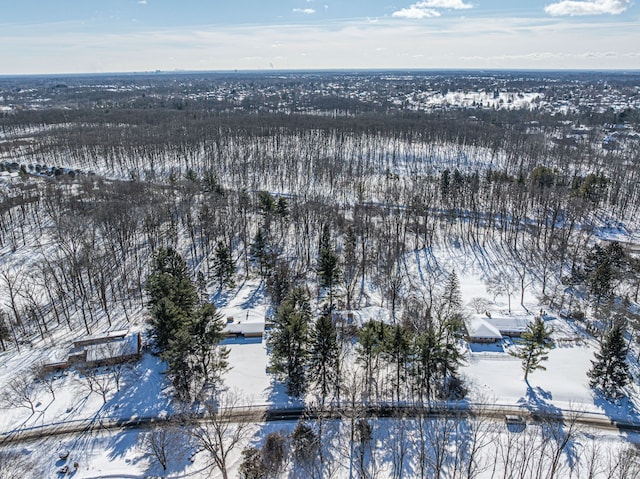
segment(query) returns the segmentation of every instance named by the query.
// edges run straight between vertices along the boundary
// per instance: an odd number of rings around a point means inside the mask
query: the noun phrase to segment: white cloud
[[[425,0],[425,1],[416,2],[415,6],[422,8],[430,8],[453,9],[468,9],[473,8],[473,5],[464,3],[464,0]]]
[[[295,8],[292,10],[294,13],[305,14],[314,14],[315,12],[315,10],[311,8],[307,8],[303,9],[299,8]]]
[[[422,25],[425,20],[407,21],[382,16],[371,22],[361,20],[313,23],[301,22],[270,25],[205,25],[156,30],[142,25],[124,32],[87,29],[83,21],[27,25],[0,24],[0,45],[4,46],[0,74],[41,73],[64,73],[171,70],[252,70],[269,68],[270,60],[280,69],[393,69],[424,68],[585,69],[640,69],[640,18],[624,22],[609,21],[603,22],[602,18],[554,19],[471,16],[464,18],[444,14],[432,25]],[[314,5],[321,5],[327,0],[317,0]]]
[[[591,59],[601,59],[616,58],[630,55],[612,51],[589,51],[577,53],[542,51],[537,51],[523,54],[484,56],[479,55],[473,56],[461,57],[462,60],[473,61],[488,61],[493,62],[497,61],[506,62],[510,62],[523,60],[527,61],[543,61],[556,60],[560,62],[565,62],[569,60],[582,59],[590,60]]]
[[[147,0],[139,0],[138,3],[142,5],[146,5],[147,4]]]
[[[425,8],[420,8],[415,5],[412,6],[396,11],[392,13],[393,17],[405,18],[416,19],[420,19],[430,17],[437,17],[441,15],[437,10]]]
[[[557,3],[550,4],[545,7],[545,12],[553,16],[571,16],[592,15],[609,14],[616,15],[625,11],[631,5],[631,0],[594,0],[586,1],[564,0]]]
[[[392,13],[393,17],[401,18],[418,19],[437,17],[441,15],[437,9],[453,9],[457,10],[464,9],[468,9],[474,7],[470,4],[464,3],[464,0],[426,0],[417,2],[410,6],[396,11]]]

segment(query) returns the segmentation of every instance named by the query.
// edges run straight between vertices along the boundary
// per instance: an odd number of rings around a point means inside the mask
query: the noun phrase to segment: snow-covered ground
[[[640,395],[636,385],[629,388],[630,398],[615,405],[598,398],[589,387],[586,374],[598,345],[577,321],[561,319],[557,311],[545,311],[544,318],[548,326],[553,328],[556,345],[545,364],[546,370],[536,370],[530,374],[528,384],[524,380],[520,362],[507,352],[514,344],[507,338],[496,344],[465,344],[466,359],[461,371],[470,388],[469,398],[471,402],[521,406],[524,410],[579,411],[601,414],[603,418],[640,422],[638,402]],[[34,413],[27,407],[13,407],[3,410],[0,416],[0,440],[16,431],[69,422],[98,424],[107,419],[157,416],[162,417],[172,412],[172,403],[163,374],[164,364],[147,350],[138,362],[124,373],[119,392],[112,380],[106,380],[105,403],[101,393],[90,391],[86,380],[77,371],[68,370],[53,382],[55,397],[42,385],[38,390]],[[149,454],[144,442],[145,430],[112,432],[87,430],[87,432],[41,440],[17,446],[43,471],[41,477],[53,477],[62,464],[78,462],[80,468],[73,475],[77,478],[120,477],[140,478],[163,473]],[[420,294],[428,289],[427,272],[435,273],[443,280],[455,269],[465,305],[475,298],[482,298],[490,316],[526,321],[543,308],[536,296],[536,283],[527,286],[523,304],[519,304],[520,290],[512,294],[510,314],[506,295],[487,292],[487,282],[491,276],[507,272],[490,249],[473,251],[454,244],[447,247],[419,250],[405,257],[406,278],[404,294]],[[268,355],[264,338],[231,338],[224,341],[230,352],[229,361],[231,369],[224,378],[225,386],[239,393],[239,404],[285,406],[293,403],[284,392],[284,387],[267,371]],[[212,297],[224,317],[243,324],[263,324],[272,311],[263,286],[258,280],[248,280],[234,290]],[[58,360],[67,353],[52,343],[26,346],[19,353],[14,351],[0,355],[0,384],[5,384],[43,359]],[[165,477],[209,477],[211,470],[206,454],[202,453],[178,461]],[[358,324],[370,319],[390,320],[390,313],[374,291],[369,291],[361,307],[352,313]],[[292,423],[254,424],[253,441],[257,443],[270,431],[282,428],[291,431]],[[638,438],[608,434],[606,438],[620,447],[626,441],[637,442]],[[129,324],[131,331],[144,330],[144,313]],[[57,457],[58,450],[71,450],[73,456],[65,461]],[[238,451],[231,459],[235,471],[240,460]]]

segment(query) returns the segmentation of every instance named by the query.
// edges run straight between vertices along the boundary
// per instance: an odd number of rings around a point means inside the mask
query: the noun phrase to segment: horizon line
[[[148,76],[203,74],[264,74],[325,73],[384,73],[388,72],[399,73],[406,73],[449,72],[453,73],[474,72],[488,72],[492,73],[509,72],[548,73],[603,73],[626,74],[640,74],[640,68],[608,68],[604,69],[564,68],[501,68],[497,67],[491,68],[458,68],[454,67],[440,68],[340,68],[298,69],[294,68],[288,69],[232,69],[210,70],[185,69],[163,70],[121,71],[93,72],[63,72],[41,73],[0,73],[0,79],[31,78],[60,77],[87,77],[110,76]]]

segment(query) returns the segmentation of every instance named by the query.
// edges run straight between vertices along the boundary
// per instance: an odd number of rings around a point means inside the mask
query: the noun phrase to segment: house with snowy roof
[[[97,367],[118,364],[139,359],[142,352],[142,338],[140,333],[130,334],[128,330],[119,330],[86,336],[76,339],[73,343],[74,347],[68,354],[64,361],[46,363],[42,366],[46,372],[61,371],[72,366]]]
[[[247,338],[262,338],[265,330],[265,321],[243,321],[241,320],[235,321],[233,317],[228,317],[222,332],[226,337]]]
[[[469,342],[486,343],[492,343],[501,340],[503,337],[499,330],[484,318],[478,316],[476,317],[468,318],[465,320],[465,324],[467,332],[467,338]]]
[[[483,315],[477,314],[465,319],[465,325],[467,332],[467,338],[469,342],[481,342],[485,343],[498,341],[505,337],[520,337],[526,330],[532,319],[531,316],[516,315],[508,316],[503,316]]]

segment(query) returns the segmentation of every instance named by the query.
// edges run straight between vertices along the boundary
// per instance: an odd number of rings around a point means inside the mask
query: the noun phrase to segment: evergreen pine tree
[[[621,244],[617,241],[611,241],[605,248],[605,253],[609,261],[614,268],[621,268],[628,259],[624,250]]]
[[[621,396],[621,389],[630,382],[630,375],[628,365],[626,361],[627,347],[624,336],[625,332],[624,323],[620,320],[615,320],[611,328],[607,331],[602,339],[599,352],[594,353],[595,359],[592,363],[592,367],[588,374],[590,381],[590,386],[595,389],[599,389],[607,398],[616,398]]]
[[[161,357],[167,362],[168,368],[167,372],[173,384],[176,394],[181,401],[186,402],[199,397],[205,388],[217,384],[221,379],[222,374],[228,370],[228,361],[229,349],[218,346],[223,337],[222,331],[224,324],[221,316],[213,304],[205,303],[196,308],[190,317],[186,318],[180,327],[172,332],[166,347],[161,353]]]
[[[162,352],[168,348],[170,342],[178,331],[185,329],[188,325],[191,312],[190,310],[185,310],[180,308],[167,297],[159,300],[151,309],[151,315],[152,333],[155,339],[156,347]]]
[[[430,401],[433,396],[435,379],[438,373],[438,367],[440,360],[440,349],[441,345],[433,327],[428,327],[425,331],[415,337],[413,345],[414,358],[413,365],[411,372],[416,384],[416,388],[421,400]]]
[[[460,291],[460,287],[456,272],[453,270],[449,276],[442,297],[443,302],[447,310],[453,312],[459,312],[462,306],[462,296]]]
[[[164,298],[168,298],[179,308],[186,311],[190,311],[197,302],[198,297],[197,293],[189,276],[186,263],[180,254],[176,252],[173,248],[163,248],[155,253],[152,260],[151,271],[147,279],[146,285],[146,289],[149,296],[149,302],[152,307],[160,300]]]
[[[611,282],[612,280],[612,274],[611,263],[605,258],[595,269],[588,279],[590,292],[594,295],[594,301],[596,305],[598,305],[605,300],[611,297],[613,291]]]
[[[149,304],[151,308],[151,316],[152,332],[156,339],[157,345],[160,350],[164,350],[175,331],[182,329],[188,322],[198,301],[198,293],[188,274],[186,263],[182,257],[172,247],[156,251],[152,261],[151,271],[146,282],[146,288],[149,298]]]
[[[365,389],[364,394],[366,399],[370,401],[376,368],[380,355],[384,350],[384,346],[388,337],[388,326],[381,321],[370,320],[361,328],[358,334],[358,345],[356,346],[357,360],[364,369]]]
[[[277,310],[276,323],[270,336],[271,360],[273,369],[284,376],[286,384],[287,392],[290,396],[299,397],[305,392],[307,384],[305,365],[308,353],[308,327],[311,317],[310,305],[306,296],[302,290],[294,289],[285,299]]]
[[[587,285],[591,294],[594,296],[594,302],[596,306],[608,300],[612,297],[614,290],[614,278],[618,276],[626,260],[624,251],[621,245],[617,241],[613,241],[604,248],[596,244],[587,255],[585,262],[585,271],[587,275]]]
[[[291,441],[292,457],[297,469],[305,472],[307,477],[313,477],[310,471],[317,471],[317,464],[321,451],[322,445],[320,437],[312,427],[308,425],[301,419],[298,422],[291,435]],[[323,477],[317,476],[314,474],[315,477]]]
[[[319,282],[321,287],[328,289],[329,293],[329,301],[331,307],[333,304],[333,297],[334,289],[339,281],[341,272],[340,271],[339,258],[331,243],[329,225],[324,225],[320,244],[316,270],[319,277]]]
[[[449,193],[450,193],[451,173],[448,168],[441,172],[440,183],[440,190],[441,198],[444,200],[448,199]]]
[[[268,239],[266,234],[261,227],[256,233],[250,247],[250,255],[253,261],[258,264],[260,275],[264,279],[269,272],[271,264],[271,255],[269,249]]]
[[[212,303],[204,303],[197,309],[189,326],[190,345],[189,352],[193,359],[192,371],[201,381],[201,386],[218,381],[222,373],[228,369],[228,348],[218,346],[223,338],[224,321],[222,315]]]
[[[440,319],[442,324],[446,330],[447,335],[459,335],[464,327],[462,312],[462,296],[460,290],[460,286],[455,269],[450,275],[445,286],[441,299],[442,304],[440,314]]]
[[[449,335],[445,334],[444,330],[438,331],[432,323],[428,323],[424,331],[415,337],[411,345],[413,363],[413,367],[410,371],[421,399],[429,401],[438,395],[447,397],[447,384],[457,377],[457,372],[462,359],[460,352],[455,342],[451,340]]]
[[[286,218],[289,214],[289,209],[287,200],[283,197],[279,197],[276,206],[276,213],[282,218]]]
[[[217,347],[222,337],[223,320],[213,305],[199,302],[197,289],[193,281],[189,278],[185,261],[175,250],[169,248],[160,250],[154,255],[151,272],[147,279],[146,288],[149,295],[152,329],[161,357],[167,362],[168,368],[167,372],[173,384],[177,396],[180,400],[188,402],[208,383],[219,380],[221,374],[228,366],[226,360],[228,353],[227,349]]]
[[[292,274],[288,262],[283,260],[276,260],[274,265],[267,278],[266,287],[267,292],[271,296],[271,300],[275,307],[279,307],[289,293],[292,286]]]
[[[259,449],[249,446],[242,451],[242,461],[239,467],[239,474],[241,479],[264,479],[266,476],[266,469],[262,459],[262,455]]]
[[[537,369],[545,370],[546,369],[541,363],[548,359],[547,352],[553,345],[553,341],[551,338],[551,331],[547,329],[542,318],[536,317],[533,323],[528,324],[526,331],[522,334],[520,343],[515,352],[510,353],[521,360],[524,373],[524,378],[527,382],[529,373]]]
[[[207,284],[205,276],[202,271],[198,271],[196,279],[197,290],[199,297],[202,301],[207,301]]]
[[[395,370],[392,382],[396,393],[396,401],[400,401],[402,387],[406,382],[406,372],[411,350],[410,344],[411,340],[409,333],[404,326],[398,324],[392,326],[385,345],[385,355],[393,366]]]
[[[269,216],[275,212],[277,204],[275,199],[269,192],[265,191],[260,191],[258,194],[258,200],[259,208],[262,214],[266,216]]]
[[[235,266],[229,248],[221,241],[219,241],[216,246],[214,254],[213,273],[219,287],[222,288],[226,286],[232,288],[234,285],[233,276],[235,272]]]
[[[168,368],[166,373],[171,381],[174,388],[175,396],[184,403],[189,403],[193,398],[192,382],[194,378],[193,371],[193,367],[189,353],[192,339],[186,327],[177,330],[172,334],[167,346],[160,354],[161,358],[167,363]]]
[[[310,348],[308,366],[309,364],[309,379],[312,384],[316,386],[320,394],[322,404],[324,407],[325,399],[332,393],[338,393],[338,382],[340,375],[340,365],[339,348],[337,338],[337,332],[331,315],[331,311],[326,311],[316,322],[311,334]]]

